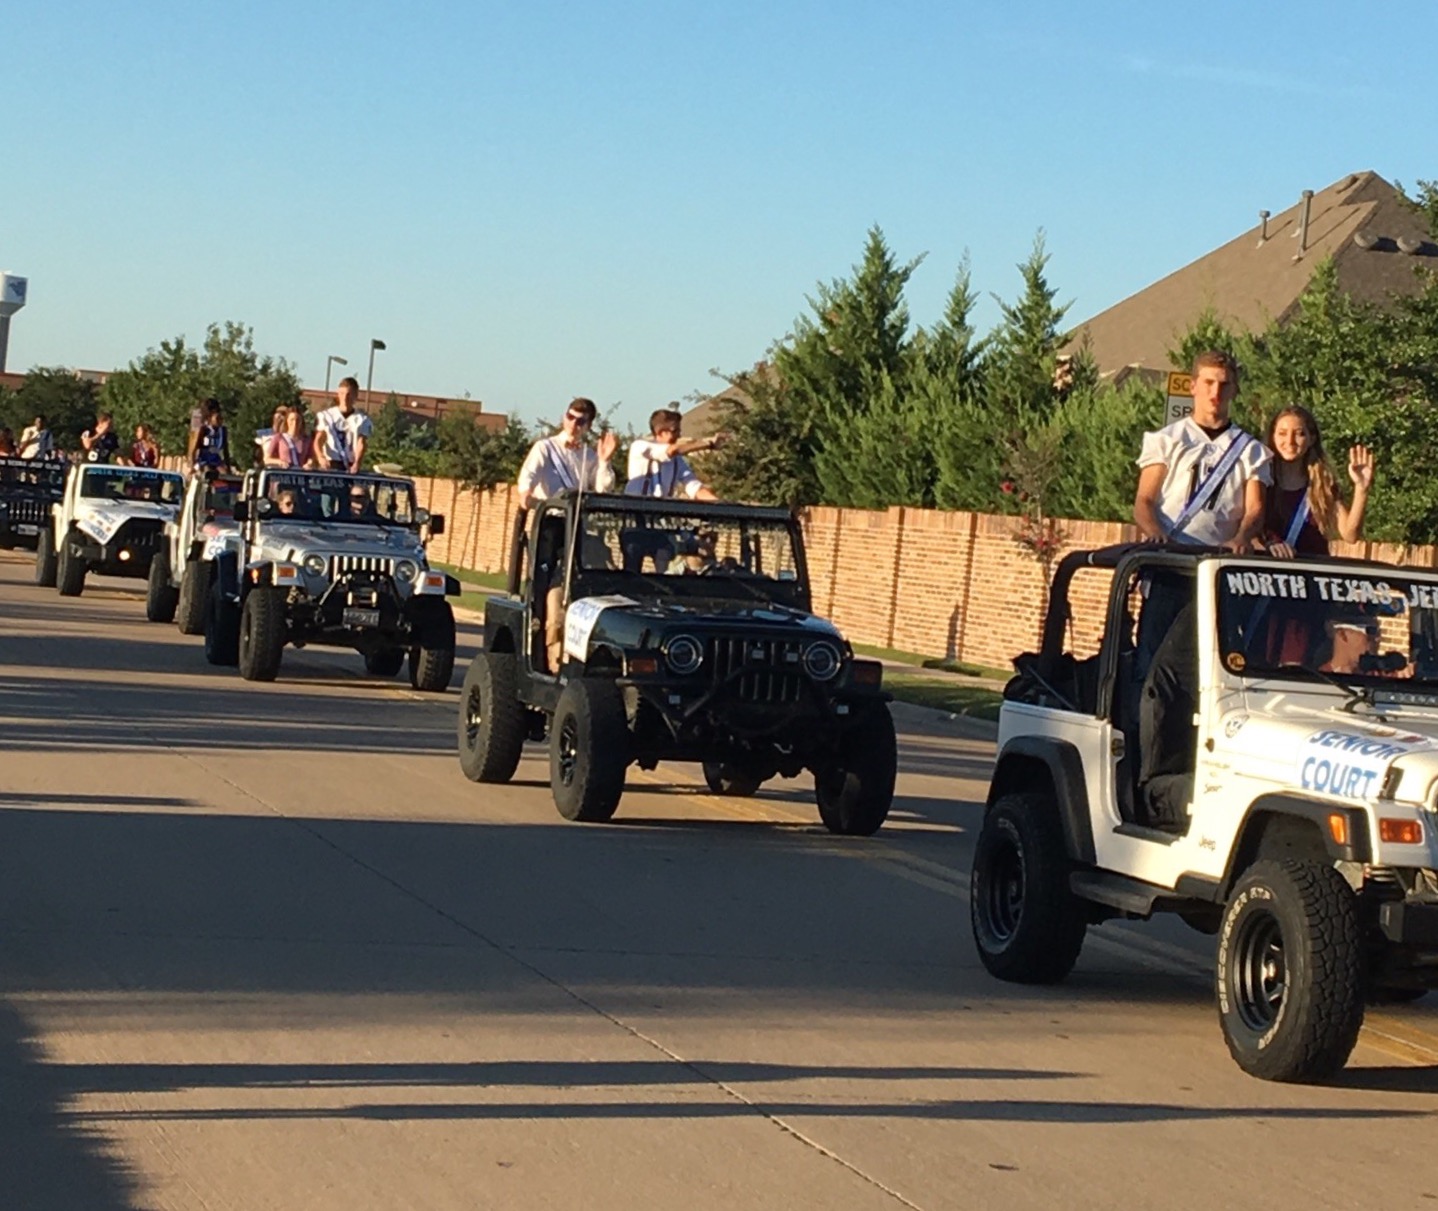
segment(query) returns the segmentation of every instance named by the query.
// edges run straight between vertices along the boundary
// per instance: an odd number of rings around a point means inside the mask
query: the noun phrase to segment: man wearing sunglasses
[[[580,490],[605,493],[614,490],[616,478],[610,462],[617,447],[617,436],[611,431],[602,435],[593,449],[587,443],[597,412],[594,401],[577,397],[567,407],[559,434],[536,441],[525,460],[518,477],[519,502],[521,508],[528,509],[534,501],[546,499],[564,490]]]

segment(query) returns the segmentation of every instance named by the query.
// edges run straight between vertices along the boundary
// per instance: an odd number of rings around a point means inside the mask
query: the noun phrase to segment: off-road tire
[[[448,601],[424,602],[425,608],[417,610],[415,620],[415,642],[409,650],[409,674],[412,687],[418,691],[440,693],[447,689],[452,678],[455,659],[456,635],[453,611]]]
[[[728,797],[748,797],[754,795],[763,783],[764,779],[757,776],[742,767],[728,763],[714,762],[703,762],[703,774],[706,784],[711,792],[717,795]]]
[[[176,622],[181,633],[187,635],[204,634],[211,565],[201,560],[188,559],[182,573],[177,606]]]
[[[251,681],[273,681],[279,670],[287,638],[286,591],[269,586],[253,588],[244,598],[240,614],[238,649],[238,664],[241,677]]]
[[[170,559],[167,551],[160,549],[153,556],[147,576],[146,617],[148,621],[165,623],[173,620],[178,602],[178,591],[170,582]]]
[[[56,581],[59,596],[76,597],[83,593],[87,569],[83,559],[77,558],[73,553],[68,536],[58,552]]]
[[[238,663],[240,615],[239,606],[224,597],[216,583],[211,586],[206,598],[206,609],[204,629],[204,650],[207,661],[212,665],[233,667]]]
[[[1048,794],[1020,793],[1001,796],[986,815],[975,847],[970,889],[972,931],[980,959],[987,970],[997,978],[1016,983],[1049,984],[1063,980],[1073,968],[1083,945],[1087,923],[1085,907],[1069,888],[1070,864],[1056,802]]]
[[[568,820],[599,823],[611,819],[621,798],[630,757],[630,738],[622,692],[614,682],[606,678],[582,677],[570,681],[561,694],[550,729],[550,776],[552,795],[560,814]]]
[[[887,704],[877,703],[858,710],[843,734],[839,748],[839,757],[815,771],[815,794],[821,819],[828,830],[835,834],[868,836],[878,831],[885,821],[892,802],[897,770],[897,743],[894,725]]]
[[[511,779],[518,765],[529,726],[526,709],[518,698],[518,667],[514,653],[481,653],[473,658],[464,678],[457,724],[457,741],[460,765],[466,777],[475,782],[504,783]]]
[[[374,650],[363,654],[365,669],[370,675],[380,677],[394,677],[404,665],[406,654],[403,648],[394,647]]]
[[[1231,1055],[1245,1072],[1267,1080],[1308,1083],[1328,1080],[1343,1068],[1356,1042],[1364,1017],[1365,953],[1356,900],[1350,886],[1333,867],[1310,861],[1261,859],[1241,876],[1228,900],[1219,937],[1217,968],[1217,993],[1220,1024]]]
[[[56,587],[58,568],[58,562],[54,544],[53,529],[48,525],[42,525],[37,541],[34,581],[39,587]]]

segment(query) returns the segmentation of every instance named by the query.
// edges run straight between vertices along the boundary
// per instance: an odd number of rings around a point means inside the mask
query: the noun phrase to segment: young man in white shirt
[[[1212,350],[1199,355],[1193,362],[1191,388],[1194,404],[1191,416],[1145,434],[1138,462],[1140,473],[1134,508],[1134,519],[1146,539],[1224,547],[1239,554],[1248,551],[1263,525],[1264,490],[1272,481],[1271,457],[1263,443],[1232,424],[1229,410],[1238,390],[1238,369],[1230,355]]]
[[[559,434],[535,442],[525,459],[518,476],[519,507],[527,510],[534,501],[546,499],[566,489],[605,493],[613,490],[617,478],[610,463],[617,446],[617,436],[611,431],[601,436],[594,450],[585,443],[598,413],[594,401],[584,398],[575,398],[566,409]]]
[[[695,474],[684,454],[716,447],[722,439],[714,438],[687,441],[682,438],[682,415],[675,408],[658,409],[650,416],[650,438],[634,440],[629,451],[625,494],[665,498],[685,496],[692,500],[714,501],[719,499]]]
[[[318,414],[315,442],[317,459],[321,466],[333,471],[359,472],[373,426],[369,417],[354,407],[359,391],[357,380],[352,377],[346,377],[340,381],[336,391],[336,404]]]
[[[22,432],[18,448],[19,457],[32,459],[37,458],[43,459],[50,457],[54,448],[53,438],[42,415],[37,415],[32,425],[26,427]]]
[[[1146,540],[1220,547],[1236,553],[1248,553],[1263,524],[1265,491],[1272,481],[1271,456],[1263,443],[1231,423],[1230,407],[1238,391],[1238,367],[1229,354],[1213,350],[1199,355],[1192,366],[1191,389],[1194,405],[1190,416],[1143,436],[1134,519]],[[1151,576],[1139,620],[1135,673],[1141,685],[1138,707],[1138,821],[1181,833],[1186,830],[1194,770],[1193,687],[1197,677],[1197,638],[1191,578],[1164,569]]]

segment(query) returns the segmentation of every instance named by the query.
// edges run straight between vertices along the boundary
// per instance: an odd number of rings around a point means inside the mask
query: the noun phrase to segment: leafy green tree
[[[468,412],[455,412],[442,418],[438,426],[439,450],[436,465],[437,473],[454,478],[467,488],[484,491],[502,483],[516,480],[521,465],[533,441],[530,431],[514,413],[509,415],[503,428],[497,431],[476,425]]]
[[[972,394],[955,402],[951,423],[939,425],[934,432],[936,470],[935,499],[941,507],[988,511],[997,509],[1016,510],[1014,465],[1034,460],[1047,442],[1048,421],[1066,394],[1094,378],[1091,356],[1076,365],[1071,358],[1060,373],[1060,351],[1071,336],[1061,325],[1068,306],[1056,304],[1057,291],[1049,285],[1046,274],[1048,258],[1040,231],[1027,260],[1018,266],[1024,287],[1020,298],[1011,305],[1000,300],[1002,321],[984,344],[981,360],[971,363],[968,383]]]
[[[28,371],[21,386],[3,399],[0,423],[13,429],[17,442],[23,427],[30,425],[38,414],[44,416],[57,444],[64,449],[79,447],[79,434],[91,425],[100,408],[97,386],[64,367],[36,367]]]
[[[850,277],[822,285],[808,301],[812,314],[798,317],[792,337],[773,351],[773,365],[786,390],[786,405],[802,421],[809,418],[807,449],[825,502],[839,504],[855,504],[865,491],[855,478],[865,439],[855,424],[887,390],[891,401],[905,396],[909,367],[910,318],[903,291],[922,257],[900,264],[877,226],[869,230],[863,256]]]
[[[752,370],[732,374],[728,380],[737,393],[722,400],[719,407],[720,428],[730,436],[730,441],[706,457],[705,467],[712,487],[723,498],[748,502],[780,505],[793,508],[818,502],[822,496],[814,460],[816,415],[812,409],[790,408],[788,390],[770,363],[761,363]]]
[[[114,413],[117,424],[124,429],[142,422],[150,425],[166,451],[183,451],[187,445],[191,412],[206,398],[215,398],[223,407],[230,430],[232,451],[237,461],[245,462],[252,433],[268,426],[276,408],[299,403],[299,384],[290,362],[255,351],[252,330],[241,323],[210,324],[200,349],[189,346],[183,336],[162,342],[109,378],[101,392],[101,405]]]

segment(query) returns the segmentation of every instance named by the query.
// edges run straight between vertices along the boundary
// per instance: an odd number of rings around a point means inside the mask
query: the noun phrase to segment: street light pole
[[[347,366],[347,359],[336,355],[329,355],[327,359],[324,391],[327,396],[330,390],[330,377],[332,364],[336,363]]]
[[[383,351],[387,348],[384,341],[377,339],[372,339],[370,343],[369,363],[366,384],[366,411],[370,411],[371,399],[371,393],[374,359],[374,355],[377,350]]]

